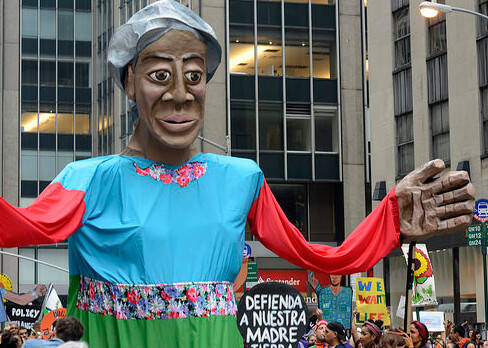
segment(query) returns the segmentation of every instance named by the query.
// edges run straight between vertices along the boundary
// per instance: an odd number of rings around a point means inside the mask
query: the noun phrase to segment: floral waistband
[[[81,276],[76,308],[94,313],[109,316],[113,316],[118,319],[160,319],[235,315],[237,309],[233,292],[233,285],[229,282],[195,282],[151,285],[138,285],[116,284],[91,279],[87,277]]]

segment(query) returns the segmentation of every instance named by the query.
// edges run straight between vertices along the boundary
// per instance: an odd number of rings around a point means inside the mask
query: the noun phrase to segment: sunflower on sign
[[[419,249],[415,249],[414,266],[415,266],[414,273],[415,282],[418,284],[422,284],[426,281],[428,277],[433,275],[430,261],[427,255],[423,254],[425,253]]]

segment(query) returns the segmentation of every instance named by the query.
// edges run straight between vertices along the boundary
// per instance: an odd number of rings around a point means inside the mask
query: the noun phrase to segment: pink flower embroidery
[[[183,166],[178,169],[177,168],[177,173],[182,176],[186,176],[186,177],[190,176],[191,170],[188,164]]]
[[[160,175],[160,179],[163,183],[167,184],[172,182],[172,176],[169,174],[162,174]]]
[[[203,176],[205,173],[205,168],[199,165],[195,165],[192,170],[195,178],[199,178]]]
[[[133,290],[129,292],[127,296],[128,301],[134,304],[138,304],[139,298],[138,294]]]
[[[196,290],[195,288],[191,288],[187,290],[186,295],[189,301],[196,303],[197,299],[197,295]]]
[[[190,181],[189,177],[187,176],[178,176],[177,178],[177,182],[180,187],[184,187],[187,186]]]

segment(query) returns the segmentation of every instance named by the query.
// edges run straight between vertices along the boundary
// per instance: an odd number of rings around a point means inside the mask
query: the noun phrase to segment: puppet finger
[[[458,189],[467,184],[470,180],[467,172],[463,171],[453,171],[447,173],[441,177],[430,183],[424,185],[423,190],[432,192],[434,194],[446,193],[450,191]]]
[[[445,169],[445,165],[443,161],[439,159],[435,159],[435,160],[430,161],[425,164],[420,168],[416,169],[412,174],[413,178],[417,181],[421,183],[425,182],[429,179],[433,177],[444,170]]]
[[[436,208],[436,212],[438,217],[442,219],[468,214],[472,213],[474,208],[474,200],[469,200],[462,202],[458,202],[451,204],[441,206]]]
[[[437,231],[441,234],[445,234],[466,229],[471,223],[472,219],[472,212],[471,214],[467,214],[443,220],[438,221],[437,226]]]
[[[440,205],[467,200],[475,200],[475,190],[474,186],[470,183],[459,189],[454,190],[441,194],[433,196],[436,204],[440,206]]]

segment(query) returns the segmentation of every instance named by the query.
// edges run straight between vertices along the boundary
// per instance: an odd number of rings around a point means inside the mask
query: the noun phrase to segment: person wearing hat
[[[314,347],[319,348],[327,347],[332,348],[353,348],[346,340],[346,331],[344,327],[340,322],[332,321],[323,325],[321,329],[316,331],[317,339]]]
[[[331,274],[348,274],[367,270],[401,244],[399,240],[425,238],[433,234],[460,230],[469,225],[474,205],[474,190],[465,172],[451,172],[431,182],[424,182],[444,170],[442,160],[432,161],[404,178],[346,240],[338,247],[308,243],[301,233],[287,218],[276,201],[258,165],[251,160],[200,152],[196,141],[204,121],[206,87],[220,64],[222,50],[210,25],[188,8],[172,0],[161,0],[153,3],[137,12],[112,35],[108,50],[109,69],[116,83],[130,99],[131,110],[138,118],[134,133],[123,153],[70,163],[28,208],[17,208],[0,198],[0,247],[13,247],[69,241],[70,284],[68,298],[68,315],[78,317],[85,327],[84,339],[93,347],[189,347],[197,344],[202,347],[243,347],[236,321],[236,306],[232,286],[241,266],[246,219],[252,233],[272,252],[302,268]]]
[[[412,341],[414,348],[425,348],[426,346],[427,341],[429,337],[429,333],[427,328],[425,324],[424,324],[419,321],[412,321],[409,328],[409,335]]]
[[[326,333],[328,322],[325,320],[319,320],[316,324],[314,328],[315,340],[314,345],[310,346],[313,347],[319,348],[323,348],[327,347],[326,337]]]

